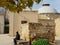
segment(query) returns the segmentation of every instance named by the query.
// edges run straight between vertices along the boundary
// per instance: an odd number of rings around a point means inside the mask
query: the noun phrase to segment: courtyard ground
[[[8,36],[8,34],[0,34],[0,45],[14,45],[13,40],[13,38]]]
[[[8,34],[0,34],[0,45],[14,45],[13,40],[13,38],[8,36]],[[59,37],[55,37],[56,43],[58,45],[60,45],[60,38]]]

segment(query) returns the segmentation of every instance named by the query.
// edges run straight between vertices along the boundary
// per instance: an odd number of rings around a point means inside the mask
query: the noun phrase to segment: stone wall
[[[21,28],[21,21],[34,22],[38,22],[38,13],[35,11],[24,11],[17,13],[12,13],[14,12],[7,11],[7,13],[9,21],[9,35],[11,36],[15,36],[16,35],[16,31],[20,31],[18,32],[20,33],[22,29]]]
[[[55,40],[55,25],[54,20],[47,20],[43,19],[45,20],[41,19],[39,23],[29,23],[30,36],[32,40],[36,39],[41,38],[47,39],[52,42]]]

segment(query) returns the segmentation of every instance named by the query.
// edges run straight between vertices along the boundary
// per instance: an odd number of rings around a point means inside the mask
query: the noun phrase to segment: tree
[[[35,1],[38,5],[41,0],[0,0],[0,7],[4,7],[4,8],[8,9],[13,12],[18,12],[18,14],[20,10],[21,11],[27,7],[30,8],[33,6],[33,5]]]

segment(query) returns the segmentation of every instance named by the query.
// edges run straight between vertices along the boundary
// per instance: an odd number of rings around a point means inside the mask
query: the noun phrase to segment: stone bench
[[[48,42],[52,45],[56,45],[55,41],[54,43]]]
[[[17,40],[17,45],[21,44],[26,45],[28,45],[28,41],[22,40]]]

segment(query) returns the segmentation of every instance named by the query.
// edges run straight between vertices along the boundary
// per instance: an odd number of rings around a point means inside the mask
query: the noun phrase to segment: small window
[[[43,4],[43,6],[50,6],[50,4]]]
[[[27,23],[27,21],[21,21],[21,24],[23,24]]]

